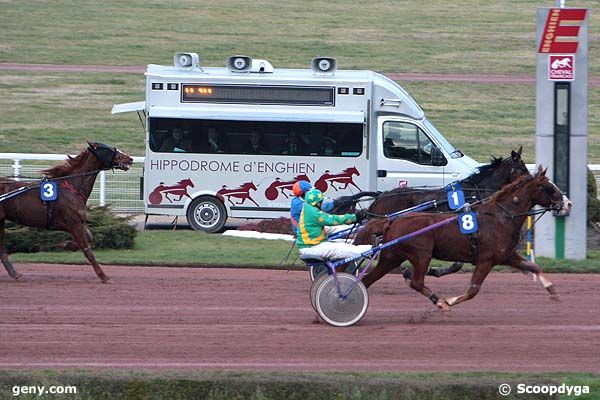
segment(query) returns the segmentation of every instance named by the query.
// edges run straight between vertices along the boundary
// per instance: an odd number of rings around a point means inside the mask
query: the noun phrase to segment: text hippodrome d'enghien
[[[273,172],[283,174],[301,174],[314,173],[316,168],[314,163],[306,163],[298,162],[292,163],[255,161],[243,163],[239,161],[218,161],[214,160],[210,161],[206,160],[199,161],[193,160],[181,160],[171,159],[169,160],[152,160],[150,164],[151,170],[167,171],[196,172],[224,172],[267,173]]]
[[[564,9],[552,8],[549,12],[538,51],[540,53],[551,53],[574,54],[577,52],[578,42],[577,38],[579,34],[580,26],[586,17],[587,9]]]

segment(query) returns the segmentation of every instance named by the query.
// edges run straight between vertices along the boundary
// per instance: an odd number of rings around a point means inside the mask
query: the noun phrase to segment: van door
[[[412,120],[392,117],[379,117],[378,122],[378,168],[377,175],[378,182],[377,189],[381,191],[391,190],[398,187],[444,187],[444,167],[448,162],[440,149],[419,124]]]

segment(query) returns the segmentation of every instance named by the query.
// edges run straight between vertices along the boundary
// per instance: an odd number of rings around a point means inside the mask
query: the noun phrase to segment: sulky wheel
[[[312,283],[310,290],[310,294],[309,295],[311,304],[314,310],[317,311],[316,306],[315,298],[316,292],[322,281],[326,279],[329,275],[326,273],[325,273],[318,275],[316,280]]]
[[[318,277],[322,274],[327,274],[328,270],[328,267],[324,264],[312,264],[309,269],[310,277],[310,278],[313,283],[316,279]]]
[[[362,282],[356,282],[356,277],[346,272],[337,274],[342,294],[346,294],[350,287],[354,286],[351,292],[346,295],[346,298],[342,299],[338,293],[334,275],[328,276],[319,283],[314,296],[314,301],[316,309],[320,317],[326,322],[334,326],[343,327],[352,325],[360,321],[367,311],[368,305],[368,294],[366,289]]]

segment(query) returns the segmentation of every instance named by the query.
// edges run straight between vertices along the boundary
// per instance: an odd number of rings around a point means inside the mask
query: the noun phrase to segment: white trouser
[[[362,253],[371,249],[371,245],[353,245],[348,243],[336,242],[323,242],[319,244],[308,248],[299,249],[300,254],[305,257],[320,257],[329,260],[338,260],[359,255]]]

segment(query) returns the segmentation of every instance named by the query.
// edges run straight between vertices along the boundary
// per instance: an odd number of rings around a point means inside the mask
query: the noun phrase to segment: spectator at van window
[[[337,153],[336,147],[337,141],[331,137],[327,136],[323,138],[322,147],[322,154],[329,156]]]
[[[182,129],[176,126],[172,131],[170,136],[167,136],[163,142],[159,151],[164,152],[185,152],[190,151],[191,145],[185,137]]]
[[[244,148],[244,153],[255,154],[263,154],[268,152],[268,150],[262,134],[256,131],[252,131],[247,144]]]
[[[291,155],[300,155],[306,153],[306,147],[309,143],[308,139],[301,135],[299,135],[295,130],[290,130],[284,142],[283,148],[281,152],[282,154]]]
[[[209,127],[207,133],[207,144],[205,150],[209,153],[223,153],[227,151],[227,144],[222,136],[218,132],[215,127]]]

